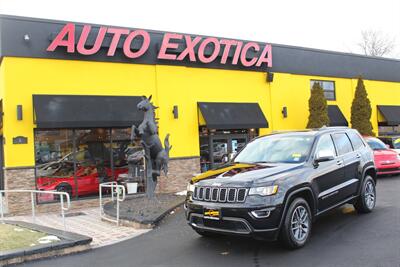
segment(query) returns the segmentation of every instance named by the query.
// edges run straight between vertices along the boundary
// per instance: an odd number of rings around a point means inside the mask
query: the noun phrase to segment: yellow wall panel
[[[5,158],[5,167],[34,166],[33,119],[32,94],[40,94],[93,95],[132,95],[155,94],[155,66],[143,65],[78,61],[51,60],[47,59],[12,58],[3,58],[2,67],[4,74],[5,89],[4,118]],[[11,139],[16,136],[28,136],[28,144],[13,145]],[[23,121],[17,121],[16,114],[16,106],[19,104],[23,106]]]
[[[197,102],[253,102],[258,103],[268,120],[270,116],[269,104],[270,100],[268,84],[265,81],[265,73],[240,71],[208,69],[204,68],[175,67],[169,66],[157,66],[157,78],[158,102],[160,106],[159,112],[160,124],[160,133],[162,138],[167,132],[171,134],[170,142],[174,147],[171,152],[173,156],[178,157],[199,155],[199,137],[198,128],[199,120]],[[174,120],[172,112],[174,105],[177,105],[179,110],[179,118]]]
[[[6,58],[2,62],[0,68],[0,97],[3,97],[5,150],[5,167],[30,166],[34,165],[34,134],[32,94],[107,95],[126,96],[153,95],[154,104],[159,107],[156,111],[159,122],[161,140],[169,133],[172,146],[171,157],[199,156],[199,118],[197,102],[255,102],[259,104],[269,123],[269,129],[260,129],[260,135],[279,130],[305,129],[308,117],[308,100],[310,96],[310,79],[335,81],[336,101],[328,101],[328,104],[339,106],[344,115],[350,123],[350,109],[357,81],[356,79],[348,79],[276,73],[272,83],[266,83],[266,73],[258,72],[184,67],[174,66],[129,64],[62,60],[19,58]],[[371,121],[377,133],[377,105],[400,105],[400,83],[364,81],[371,101],[373,112]],[[11,139],[16,136],[28,136],[28,145],[13,145]],[[23,105],[23,121],[16,121],[16,106],[19,104]],[[179,117],[175,120],[172,112],[174,105],[178,106]],[[282,114],[282,107],[287,107],[288,117],[284,118]]]

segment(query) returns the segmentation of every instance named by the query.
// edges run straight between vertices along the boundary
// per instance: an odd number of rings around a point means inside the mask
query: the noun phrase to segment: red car
[[[114,174],[112,178],[112,169],[104,166],[99,172],[96,166],[86,166],[78,165],[76,174],[77,180],[77,190],[76,188],[75,179],[73,174],[73,170],[62,173],[57,171],[51,175],[42,176],[37,179],[37,186],[38,190],[51,191],[53,190],[61,192],[67,192],[72,197],[77,195],[80,196],[98,194],[100,180],[103,182],[116,181],[119,175],[120,174],[129,172],[127,167],[118,168],[114,168]],[[53,195],[47,194],[39,194],[39,201],[50,201],[54,199]],[[69,163],[64,161],[63,164],[67,164]],[[100,171],[103,175],[98,175]],[[63,169],[65,171],[65,165]],[[72,162],[71,164],[73,168]]]
[[[389,149],[387,145],[377,138],[371,137],[365,137],[365,139],[368,144],[374,152],[374,157],[375,165],[377,169],[377,175],[396,174],[400,174],[400,158],[399,154],[395,151],[391,149]]]

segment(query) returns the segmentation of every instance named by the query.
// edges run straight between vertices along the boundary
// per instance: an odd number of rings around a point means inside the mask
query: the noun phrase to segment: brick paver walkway
[[[118,226],[114,223],[102,221],[99,212],[99,208],[89,208],[91,209],[76,210],[70,211],[65,214],[74,213],[72,214],[83,213],[82,215],[73,216],[65,218],[66,222],[67,231],[85,235],[93,238],[92,247],[99,247],[116,243],[140,235],[149,231],[148,229],[141,229],[139,230],[128,227]],[[64,227],[60,213],[53,213],[49,214],[37,214],[35,223],[41,225],[58,229],[64,230]],[[32,216],[14,216],[12,217],[7,217],[4,219],[32,222]]]

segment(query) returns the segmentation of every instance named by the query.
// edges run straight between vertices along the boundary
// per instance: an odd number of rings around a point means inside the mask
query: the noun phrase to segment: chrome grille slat
[[[220,188],[212,188],[211,195],[211,201],[215,202],[218,201],[219,189]]]
[[[218,201],[221,202],[226,202],[227,190],[226,188],[221,188],[219,191]]]
[[[210,187],[206,187],[204,191],[205,191],[204,201],[205,199],[205,201],[209,201],[211,197],[211,189]]]
[[[195,186],[194,192],[192,196],[194,200],[200,200],[208,202],[227,202],[231,203],[244,202],[247,196],[248,188],[236,187],[219,187],[199,186]]]

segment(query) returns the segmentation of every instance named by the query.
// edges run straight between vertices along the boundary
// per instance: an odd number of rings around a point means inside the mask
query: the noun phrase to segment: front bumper
[[[186,209],[186,218],[188,223],[194,230],[212,232],[229,235],[248,236],[258,239],[267,240],[276,240],[279,233],[279,225],[281,220],[282,210],[281,206],[268,207],[251,207],[244,204],[213,203],[196,201],[197,202],[187,201],[185,205]],[[206,218],[204,216],[204,208],[218,209],[220,212],[220,216],[219,220]],[[252,215],[251,211],[263,209],[266,208],[272,209],[269,216],[265,218],[257,218]]]
[[[377,175],[394,174],[399,174],[400,172],[400,165],[398,164],[394,165],[395,164],[391,165],[381,165],[377,167]]]

